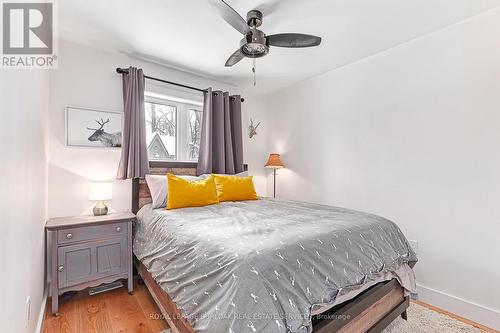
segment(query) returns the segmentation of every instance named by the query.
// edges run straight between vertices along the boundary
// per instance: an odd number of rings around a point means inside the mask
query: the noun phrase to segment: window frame
[[[178,102],[168,99],[168,95],[163,98],[154,96],[149,96],[145,95],[144,103],[152,103],[176,108],[176,127],[175,144],[176,150],[175,159],[164,159],[162,160],[158,159],[153,160],[149,159],[149,151],[148,154],[148,160],[150,163],[197,163],[199,159],[189,159],[189,111],[192,110],[203,112],[203,106],[197,105],[188,101],[184,102]]]

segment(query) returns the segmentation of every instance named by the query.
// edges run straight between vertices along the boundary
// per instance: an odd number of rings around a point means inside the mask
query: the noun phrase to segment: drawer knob
[[[64,271],[64,265],[60,265],[59,267],[58,265],[58,271],[60,272]]]
[[[120,232],[121,231],[121,227],[116,227],[115,231],[116,229],[116,232]]]
[[[72,239],[73,238],[73,234],[72,233],[68,233],[67,235],[66,233],[66,238],[68,239]]]

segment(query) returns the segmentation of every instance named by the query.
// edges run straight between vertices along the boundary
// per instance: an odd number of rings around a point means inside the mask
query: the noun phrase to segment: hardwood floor
[[[78,292],[75,296],[68,298],[60,297],[59,317],[53,316],[50,311],[50,298],[47,303],[42,328],[42,333],[106,333],[110,332],[145,333],[157,333],[168,328],[166,321],[162,319],[162,315],[145,286],[135,283],[133,296],[128,294],[126,287],[95,295],[90,297],[87,290]]]
[[[168,328],[168,324],[164,320],[151,295],[144,285],[140,285],[135,282],[133,295],[129,295],[125,287],[89,297],[87,290],[82,291],[71,297],[60,297],[60,310],[58,318],[51,315],[50,298],[46,305],[44,320],[42,326],[42,333],[115,333],[119,332],[136,333],[158,333]],[[476,327],[488,333],[499,333],[494,330],[425,303],[418,301],[411,301]]]

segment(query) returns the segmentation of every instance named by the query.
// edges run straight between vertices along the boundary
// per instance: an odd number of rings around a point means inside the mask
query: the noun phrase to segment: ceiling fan
[[[256,28],[262,25],[263,17],[262,11],[256,10],[252,10],[248,12],[246,21],[228,4],[223,0],[212,0],[211,3],[217,9],[224,20],[243,35],[243,39],[240,42],[240,46],[228,59],[225,64],[226,67],[231,67],[237,63],[245,57],[254,59],[262,57],[268,54],[270,46],[293,48],[298,48],[318,46],[321,42],[321,38],[316,36],[304,34],[292,33],[284,33],[271,35],[267,35],[262,31]]]

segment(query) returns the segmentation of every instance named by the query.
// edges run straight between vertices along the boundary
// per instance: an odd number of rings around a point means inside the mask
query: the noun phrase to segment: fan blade
[[[269,45],[280,47],[295,48],[318,46],[321,42],[321,37],[311,35],[292,33],[284,33],[282,34],[278,34],[267,36],[267,40]]]
[[[242,52],[238,49],[229,57],[225,64],[226,67],[230,67],[234,65],[244,58],[244,56]]]
[[[242,34],[246,34],[250,29],[246,21],[228,4],[222,0],[212,0],[211,2],[212,6],[216,9],[225,21]]]

